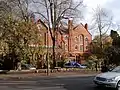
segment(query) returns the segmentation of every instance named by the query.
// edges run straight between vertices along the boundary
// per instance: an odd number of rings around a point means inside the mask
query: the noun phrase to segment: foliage
[[[93,55],[92,54],[89,58],[89,60],[94,60],[92,61],[97,60],[97,56]]]
[[[95,61],[99,60],[97,58],[97,56],[93,55],[91,55],[91,57],[90,55],[86,61],[86,65],[87,63],[88,68],[92,68],[93,70],[95,63]]]
[[[107,62],[108,64],[112,64],[119,65],[120,61],[119,59],[120,57],[120,48],[112,46],[110,47],[108,47],[105,52],[105,53],[107,57]]]
[[[112,30],[111,29],[111,34],[110,35],[113,40],[112,44],[113,45],[105,49],[105,54],[107,57],[108,62],[106,63],[111,64],[119,65],[120,63],[120,37],[118,33],[116,31]]]
[[[4,54],[2,55],[8,58],[12,58],[13,61],[17,63],[19,61],[24,60],[30,60],[31,50],[30,45],[36,45],[40,46],[41,45],[43,41],[39,33],[39,31],[36,24],[31,21],[28,22],[15,20],[11,17],[10,16],[5,19],[4,20],[1,24],[0,30],[1,36],[0,35],[1,45],[0,43],[1,47],[1,54]],[[41,52],[41,50],[37,50],[37,53]],[[15,57],[16,55],[17,57],[17,58]],[[17,59],[17,62],[16,61]]]
[[[95,36],[92,42],[92,51],[91,49],[92,54],[96,55],[98,59],[100,59],[106,57],[104,53],[105,49],[112,45],[112,38],[110,36],[106,35],[102,35],[102,39],[101,37],[102,43],[102,51],[101,49],[99,36],[98,34],[97,36]]]

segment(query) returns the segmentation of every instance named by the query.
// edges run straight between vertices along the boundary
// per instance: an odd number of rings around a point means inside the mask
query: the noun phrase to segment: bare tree
[[[7,4],[8,3],[4,1],[0,1],[0,19],[4,19],[7,15],[8,17],[8,13],[9,15],[11,11],[11,7]]]
[[[113,18],[112,14],[109,13],[108,10],[104,9],[106,8],[102,8],[99,6],[94,10],[93,19],[93,23],[94,27],[93,30],[97,30],[99,34],[99,40],[100,38],[99,42],[100,40],[100,45],[101,51],[103,47],[102,42],[102,38],[106,33],[107,35],[107,31],[108,32],[112,25],[112,20]]]
[[[10,8],[12,10],[8,12],[11,12],[13,18],[14,16],[14,19],[21,20],[28,21],[32,13],[29,9],[29,5],[31,4],[31,0],[3,0],[5,1],[0,1],[6,3],[6,6],[7,4]],[[7,10],[6,7],[5,10]],[[4,7],[5,7],[5,6],[4,5]],[[7,14],[8,14],[8,13],[7,12]]]
[[[76,3],[78,4],[74,3],[74,0],[33,0],[34,4],[35,7],[36,5],[34,13],[38,14],[41,18],[41,22],[45,25],[44,26],[48,27],[48,32],[49,30],[53,43],[53,67],[57,66],[56,65],[55,56],[55,38],[56,40],[55,36],[56,36],[55,32],[57,31],[61,21],[65,16],[70,17],[76,17],[80,16],[81,18],[81,11],[82,11],[80,7],[83,7],[83,1],[81,0],[78,2]],[[46,23],[42,22],[44,21],[48,22]]]

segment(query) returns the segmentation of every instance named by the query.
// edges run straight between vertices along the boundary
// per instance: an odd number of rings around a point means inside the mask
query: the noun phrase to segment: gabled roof
[[[48,28],[45,22],[44,22],[40,19],[38,19],[37,22],[38,23],[42,24],[47,30]]]
[[[62,25],[61,24],[60,28],[59,28],[62,33],[67,34],[68,34],[69,30],[68,31],[68,26],[64,25],[66,26]],[[76,25],[73,26],[73,30],[74,30],[80,26],[81,27],[82,27],[92,36],[91,34],[85,27],[81,22],[80,24]]]
[[[92,36],[91,34],[85,27],[81,22],[80,24],[75,26],[73,29],[74,30],[80,26],[81,27],[82,27]]]

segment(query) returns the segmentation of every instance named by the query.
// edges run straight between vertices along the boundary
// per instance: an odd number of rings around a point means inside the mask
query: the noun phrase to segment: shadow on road
[[[116,89],[110,88],[103,87],[97,86],[96,87],[95,86],[93,90],[114,90]]]
[[[63,86],[65,90],[116,90],[112,88],[109,88],[97,86],[93,83],[93,78],[95,77],[91,76],[86,76],[88,77],[79,77],[67,78],[61,79],[61,82],[59,82],[65,84]]]

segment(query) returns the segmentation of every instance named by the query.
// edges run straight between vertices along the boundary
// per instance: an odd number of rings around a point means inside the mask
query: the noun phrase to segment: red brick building
[[[76,60],[77,61],[81,63],[84,59],[83,56],[82,58],[83,54],[88,53],[89,55],[90,51],[89,48],[89,44],[90,44],[92,40],[92,36],[89,32],[88,30],[88,26],[86,23],[85,25],[81,24],[77,25],[73,25],[73,21],[72,20],[68,20],[68,24],[66,28],[65,29],[63,24],[61,27],[59,27],[57,32],[56,33],[56,59],[57,61],[59,58],[59,61],[61,57],[71,58]],[[49,31],[47,34],[47,29],[45,33],[45,30],[42,34],[44,38],[43,37],[44,41],[44,45],[43,46],[51,47],[51,50],[49,47],[49,53],[52,53],[52,41]],[[40,28],[40,25],[39,26]]]
[[[80,62],[81,64],[82,60],[84,60],[83,54],[89,54],[90,52],[89,46],[92,40],[92,36],[89,32],[88,30],[88,26],[86,23],[85,25],[81,24],[77,25],[73,25],[73,21],[71,20],[69,20],[68,23],[68,27],[65,29],[66,28],[62,29],[62,34],[63,38],[62,38],[64,45],[64,51],[67,57],[70,58],[74,59],[79,62]]]

